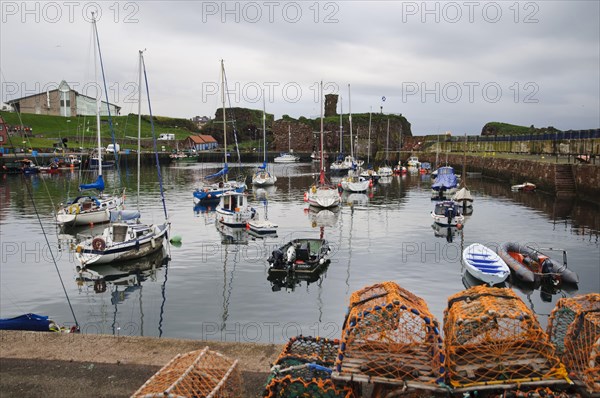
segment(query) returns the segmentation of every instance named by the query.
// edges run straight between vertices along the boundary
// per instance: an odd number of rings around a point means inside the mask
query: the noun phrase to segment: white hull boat
[[[433,217],[435,223],[441,226],[450,227],[460,227],[464,221],[464,217],[462,214],[460,206],[457,202],[450,201],[437,202],[434,209],[431,213],[432,219]]]
[[[137,259],[148,255],[162,248],[163,242],[168,229],[169,223],[165,222],[165,224],[155,225],[116,223],[105,229],[102,235],[87,239],[76,247],[76,257],[82,265],[101,264]]]
[[[510,274],[510,270],[506,263],[492,250],[478,243],[475,243],[464,249],[462,256],[463,262],[467,272],[476,278],[492,286],[504,282]]]
[[[56,219],[58,223],[64,226],[77,226],[101,223],[105,223],[109,221],[110,217],[110,211],[121,210],[123,203],[123,197],[102,194],[97,197],[93,196],[81,196],[68,203],[57,212]]]
[[[223,194],[220,198],[220,202],[216,210],[217,215],[216,220],[219,223],[232,228],[246,228],[248,222],[256,217],[257,213],[254,208],[247,204],[247,195],[233,191],[231,191]]]
[[[274,158],[274,162],[277,163],[294,163],[299,162],[300,158],[290,153],[282,153],[284,154],[280,154],[280,156]]]

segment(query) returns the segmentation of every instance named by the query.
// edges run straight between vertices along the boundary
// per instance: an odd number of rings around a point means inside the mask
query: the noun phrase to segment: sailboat
[[[385,159],[384,164],[379,167],[378,170],[378,174],[382,177],[388,177],[393,175],[393,171],[389,164],[389,136],[390,122],[389,117],[387,123],[386,145],[386,152],[385,150],[386,155]]]
[[[351,155],[350,156],[352,168],[348,171],[348,175],[341,180],[340,185],[344,191],[357,192],[366,192],[370,188],[372,183],[370,179],[362,176],[359,169],[357,171],[357,163],[354,157],[352,134],[352,118],[350,100],[350,85],[348,85],[349,95],[350,140]]]
[[[462,174],[464,177],[461,182],[461,188],[453,195],[452,200],[460,203],[463,209],[463,214],[472,214],[473,208],[473,198],[471,193],[466,184],[466,151],[467,137],[465,133],[465,148],[463,156],[463,169]]]
[[[223,60],[221,60],[222,90],[223,127],[224,141],[224,162],[223,167],[219,172],[205,177],[205,180],[213,180],[222,176],[222,181],[218,183],[208,183],[196,189],[193,193],[194,205],[215,203],[219,202],[220,198],[225,192],[234,191],[240,193],[244,192],[246,189],[246,184],[242,181],[228,181],[228,174],[229,170],[228,163],[227,140],[227,126],[225,102],[225,72]]]
[[[380,176],[378,174],[373,168],[370,162],[371,144],[371,128],[372,114],[370,110],[369,115],[368,138],[367,162],[367,169],[362,171],[360,175],[366,178],[371,179],[375,184],[379,180]]]
[[[277,163],[292,163],[297,162],[301,159],[300,158],[292,153],[291,144],[291,127],[292,126],[288,125],[288,152],[286,153],[281,153],[280,156],[274,158],[274,162]]]
[[[342,98],[340,95],[340,119],[339,136],[339,140],[340,144],[339,153],[336,159],[330,166],[330,171],[332,174],[341,175],[346,174],[353,166],[353,156],[348,156],[344,157],[343,152],[343,125],[342,121],[343,109],[342,102]]]
[[[337,188],[333,185],[328,183],[325,178],[324,161],[323,155],[324,153],[324,149],[323,102],[323,94],[322,81],[321,83],[320,91],[321,97],[321,112],[320,135],[320,171],[318,181],[311,185],[308,190],[304,195],[304,200],[309,203],[309,205],[319,208],[335,208],[339,207],[341,200]]]
[[[245,228],[248,222],[256,217],[257,213],[255,209],[250,206],[247,201],[247,195],[244,193],[245,189],[245,185],[238,185],[238,182],[227,182],[226,124],[225,109],[225,94],[226,90],[225,81],[225,72],[223,62],[221,60],[222,84],[223,118],[225,145],[225,168],[216,174],[222,173],[224,181],[218,185],[221,191],[215,190],[213,191],[219,200],[219,203],[216,209],[216,223],[218,230],[222,225],[232,228]],[[196,199],[198,190],[194,194]],[[209,196],[211,191],[209,190]]]
[[[252,184],[256,186],[267,186],[274,185],[277,180],[276,176],[267,170],[267,156],[266,133],[266,116],[264,98],[264,91],[263,93],[263,163],[254,174],[252,178]]]
[[[59,225],[66,226],[87,225],[91,223],[99,223],[108,222],[110,218],[110,210],[121,210],[124,200],[124,191],[119,195],[109,195],[104,193],[105,186],[102,174],[102,159],[100,155],[102,151],[100,121],[100,113],[101,101],[99,92],[96,99],[96,118],[97,138],[98,164],[98,175],[96,181],[90,184],[82,184],[78,187],[80,191],[89,190],[95,190],[100,193],[97,195],[81,195],[65,203],[61,203],[56,215],[56,220]],[[92,15],[92,25],[94,41],[94,59],[100,54],[98,34],[95,17]],[[107,101],[108,110],[110,118],[110,108]],[[104,73],[102,69],[103,77]]]
[[[155,156],[165,220],[162,224],[154,225],[148,225],[140,222],[139,199],[140,173],[141,109],[141,79],[142,69],[146,78],[146,70],[142,51],[139,51],[139,84],[140,88],[138,102],[138,156],[137,160],[138,166],[138,207],[137,211],[131,210],[110,211],[110,217],[111,225],[103,230],[102,235],[90,237],[76,247],[76,257],[84,266],[136,259],[141,258],[157,251],[162,248],[163,242],[170,226],[168,219],[156,146],[156,138],[154,134],[154,126],[150,104],[147,77],[145,80],[149,106],[155,150]]]
[[[276,188],[274,185],[266,188],[259,188],[254,191],[255,198],[260,200],[264,205],[264,213],[263,220],[260,220],[258,216],[253,219],[254,220],[249,221],[246,228],[249,234],[255,237],[261,238],[269,236],[272,237],[277,237],[277,231],[278,225],[268,220],[268,197],[269,193],[275,192]]]

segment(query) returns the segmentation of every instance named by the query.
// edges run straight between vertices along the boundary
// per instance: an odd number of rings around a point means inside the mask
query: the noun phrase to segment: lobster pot
[[[551,336],[551,340],[561,347],[561,358],[571,376],[582,382],[589,393],[594,394],[600,393],[600,294],[589,294],[582,296],[560,299],[552,312],[548,326],[548,332]]]
[[[341,398],[349,398],[353,397],[351,388],[343,386],[336,387],[331,379],[331,369],[334,364],[340,341],[315,337],[296,336],[290,339],[275,362],[265,388],[264,397],[287,397],[291,398],[300,397]]]
[[[563,354],[565,350],[565,339],[568,330],[576,318],[588,312],[600,310],[600,294],[594,293],[582,295],[570,298],[563,298],[559,299],[550,316],[547,328],[547,332],[550,338],[551,342],[555,345],[558,356]]]
[[[239,398],[242,394],[242,382],[237,360],[234,361],[217,352],[211,351],[207,348],[178,355],[149,379],[143,386],[134,393],[131,397],[183,397]]]
[[[335,371],[332,376],[334,380],[341,380],[374,383],[381,388],[385,386],[402,386],[412,390],[434,390],[438,388],[437,383],[444,380],[443,354],[441,350],[442,342],[439,332],[438,323],[429,311],[424,300],[401,288],[394,282],[385,282],[366,287],[352,294],[343,330]]]
[[[567,383],[567,375],[564,367],[555,354],[554,348],[532,312],[511,289],[476,286],[454,295],[448,299],[448,306],[444,313],[444,324],[446,368],[450,385],[460,391],[461,387],[468,389],[475,387],[479,389],[488,388],[510,389],[516,386],[559,385]]]

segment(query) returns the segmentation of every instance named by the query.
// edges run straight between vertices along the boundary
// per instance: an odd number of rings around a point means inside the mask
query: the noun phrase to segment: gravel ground
[[[200,349],[208,345],[210,349],[234,359],[238,358],[244,385],[245,397],[260,397],[271,365],[283,347],[279,345],[263,344],[211,342],[145,337],[116,337],[112,336],[11,331],[0,331],[0,389],[2,397],[52,397],[56,396],[81,397],[128,397],[138,389],[146,380],[178,354]]]

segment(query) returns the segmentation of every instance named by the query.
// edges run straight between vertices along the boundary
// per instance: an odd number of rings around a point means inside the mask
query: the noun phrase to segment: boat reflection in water
[[[302,282],[306,282],[307,287],[312,283],[317,282],[318,287],[321,288],[322,283],[326,276],[326,272],[330,262],[329,260],[313,271],[290,271],[272,272],[270,271],[267,279],[271,284],[271,288],[274,293],[282,290],[293,291],[298,287],[302,286]]]
[[[468,289],[475,286],[482,285],[488,285],[488,283],[484,281],[482,281],[469,273],[463,265],[462,278],[462,282],[466,290],[467,289]],[[502,288],[507,287],[506,283],[504,282],[500,282],[502,283],[496,283],[495,282],[494,287]]]
[[[322,228],[327,227],[335,227],[338,221],[339,217],[339,209],[338,207],[327,209],[321,209],[313,206],[309,206],[304,212],[308,214],[311,225],[314,228],[318,227]],[[322,233],[324,232],[322,229]]]
[[[76,281],[81,290],[85,286],[92,287],[95,293],[103,293],[109,290],[111,291],[113,304],[124,301],[129,293],[141,287],[141,283],[149,279],[156,281],[156,270],[167,265],[170,260],[164,249],[142,258],[125,262],[105,264],[91,265],[86,267],[76,266]],[[125,290],[119,290],[120,286],[125,286]]]
[[[459,229],[457,226],[442,226],[434,222],[431,226],[434,232],[434,236],[439,237],[445,238],[447,242],[452,243],[455,239],[460,237],[462,234],[462,228]]]
[[[193,208],[194,214],[197,216],[203,214],[207,214],[212,213],[216,211],[217,204],[196,204]]]
[[[220,234],[221,238],[221,244],[226,245],[247,245],[249,241],[249,236],[248,231],[244,228],[234,228],[223,224],[219,222],[215,222],[215,225]]]
[[[342,200],[342,206],[348,206],[360,208],[363,207],[367,207],[369,203],[369,196],[364,193],[351,193],[344,191],[341,198]]]
[[[508,286],[519,291],[526,296],[530,304],[532,310],[534,310],[533,303],[531,298],[535,291],[539,291],[539,295],[542,302],[551,303],[554,297],[558,298],[571,297],[578,291],[578,285],[571,283],[563,283],[559,285],[554,284],[550,278],[542,278],[535,281],[535,283],[527,283],[517,279],[513,273],[506,282]]]

